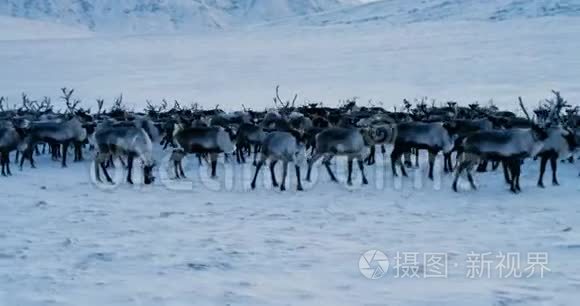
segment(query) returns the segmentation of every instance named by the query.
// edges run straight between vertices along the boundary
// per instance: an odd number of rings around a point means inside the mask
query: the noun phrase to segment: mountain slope
[[[151,32],[186,31],[225,28],[236,25],[259,23],[289,17],[322,12],[330,9],[334,9],[343,5],[360,4],[360,0],[125,0],[121,1],[115,0],[0,0],[0,15],[59,22],[71,25],[79,25],[94,31]]]
[[[371,3],[314,16],[308,16],[301,18],[299,22],[310,25],[351,24],[381,21],[396,24],[404,24],[429,21],[453,21],[464,20],[493,21],[523,18],[532,18],[552,16],[580,16],[580,1],[576,0],[426,0],[420,1],[398,0],[382,0]]]
[[[91,32],[73,27],[47,22],[2,16],[0,16],[0,41],[13,40],[59,39],[84,38],[92,36]]]

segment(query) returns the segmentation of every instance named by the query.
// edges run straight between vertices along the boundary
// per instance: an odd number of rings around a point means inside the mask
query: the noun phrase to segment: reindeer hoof
[[[298,186],[297,189],[297,191],[304,191],[303,187],[302,186]]]
[[[368,181],[365,177],[365,179],[363,179],[362,184],[364,185],[368,185]]]
[[[452,188],[454,192],[458,192],[457,184],[455,181],[452,185]]]
[[[553,184],[551,185],[555,186],[559,186],[560,185],[558,181],[555,181],[551,183]]]
[[[251,189],[254,190],[256,186],[255,183],[252,183],[251,185]]]
[[[536,185],[540,188],[545,188],[544,184],[543,183],[539,183]]]
[[[347,184],[348,186],[352,186],[352,182],[350,181],[348,181]]]
[[[280,188],[281,191],[285,191],[286,189],[284,185],[283,184]]]

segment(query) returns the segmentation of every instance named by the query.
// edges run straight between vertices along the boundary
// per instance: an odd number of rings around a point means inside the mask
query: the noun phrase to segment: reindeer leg
[[[283,161],[283,172],[282,181],[280,187],[281,192],[286,190],[285,184],[287,175],[288,167],[288,163],[287,161]]]
[[[420,151],[419,149],[415,149],[415,167],[418,168],[419,166],[419,151]]]
[[[429,150],[429,172],[428,176],[430,180],[434,180],[434,174],[433,176],[434,167],[434,163],[438,152],[435,150]]]
[[[240,164],[242,163],[241,152],[240,147],[237,147],[235,151],[236,157],[236,161],[239,165]]]
[[[300,166],[296,165],[295,164],[295,169],[297,181],[297,190],[299,191],[303,191],[303,189],[301,181]]]
[[[67,152],[69,144],[68,140],[67,142],[62,143],[62,167],[65,168],[67,167],[66,161],[67,157]]]
[[[105,164],[106,163],[102,162],[100,164],[101,168],[103,171],[105,175],[105,177],[108,182],[112,184],[113,182],[113,181],[109,174],[108,175],[108,170],[106,169]]]
[[[367,165],[371,166],[374,162],[374,160],[375,150],[376,150],[375,145],[371,145],[370,148],[370,152],[366,159]]]
[[[270,169],[272,184],[274,187],[278,187],[278,185],[275,174],[275,166],[277,162],[277,160],[272,160],[270,163],[269,167]]]
[[[10,152],[6,152],[5,155],[5,162],[7,174],[9,176],[13,175],[12,174],[10,168]]]
[[[31,151],[28,157],[29,157],[30,165],[31,163],[31,168],[36,168],[36,167],[33,154],[32,153]]]
[[[510,187],[510,191],[515,194],[516,192],[517,194],[516,182],[517,184],[517,173],[516,164],[520,161],[518,160],[509,160],[508,162],[509,168],[509,172],[511,172],[511,178]]]
[[[507,184],[510,185],[511,185],[511,181],[510,174],[511,169],[508,161],[502,160],[504,161],[501,161],[502,166],[504,175],[504,179]]]
[[[210,153],[211,166],[211,170],[212,174],[211,173],[212,178],[216,178],[217,177],[216,173],[217,163],[218,155],[215,153]]]
[[[546,156],[541,156],[540,165],[540,172],[538,181],[537,186],[543,188],[544,188],[543,179],[544,174],[546,169],[546,166],[548,159]]]
[[[557,158],[558,158],[557,154],[554,154],[551,158],[550,160],[552,172],[552,183],[554,186],[558,186],[559,184],[557,177]]]
[[[338,182],[338,181],[335,176],[330,167],[330,162],[333,157],[332,155],[328,155],[328,156],[324,158],[323,163],[330,177],[333,182]]]
[[[256,183],[257,177],[261,168],[265,162],[265,158],[263,158],[257,163],[255,173],[253,179],[251,183],[251,189],[255,189],[256,185]]]
[[[5,167],[5,154],[6,153],[2,152],[0,154],[0,159],[1,169],[2,167],[1,171],[1,175],[3,176],[6,176]]]
[[[179,162],[178,160],[174,160],[174,171],[176,179],[179,179],[180,178],[179,167]]]
[[[352,184],[352,178],[353,162],[353,158],[350,156],[349,155],[347,163],[348,167],[348,172],[347,185],[351,186]]]
[[[259,149],[258,151],[259,146],[258,145],[254,145],[254,159],[253,164],[255,167],[257,158],[258,153]]]
[[[452,171],[453,167],[452,160],[452,153],[450,152],[444,154],[444,172],[447,173],[453,172]]]
[[[398,176],[396,169],[396,165],[398,160],[400,159],[402,152],[401,153],[397,147],[395,147],[391,153],[391,165],[393,176],[396,177]]]
[[[22,152],[20,161],[20,165],[19,167],[21,171],[23,170],[23,166],[25,159],[27,153],[26,152],[25,150],[24,152]]]
[[[315,153],[308,161],[308,166],[306,180],[308,182],[312,181],[311,180],[311,173],[312,167],[315,162],[322,157],[322,154],[318,153]]]
[[[469,161],[462,161],[458,166],[452,186],[452,189],[456,192],[458,192],[458,188],[457,187],[459,178],[461,174],[464,170],[468,168],[471,162]]]
[[[487,172],[487,168],[488,162],[487,160],[484,160],[480,162],[476,171],[479,172]]]
[[[404,177],[408,177],[407,171],[406,170],[403,164],[401,163],[400,162],[400,166],[402,174]]]
[[[82,142],[75,142],[75,161],[83,161],[83,156],[82,152],[83,146]]]
[[[127,160],[128,166],[127,183],[132,184],[133,184],[132,177],[133,163],[134,159],[134,155],[131,153],[129,154],[128,155],[128,162]]]
[[[515,170],[517,174],[516,177],[516,189],[519,193],[521,191],[520,182],[521,173],[521,169],[522,161],[524,160],[517,160],[515,164]]]
[[[186,178],[186,176],[185,176],[183,167],[182,163],[182,159],[180,159],[179,162],[179,169],[181,176],[181,178]]]
[[[477,186],[475,184],[473,176],[471,172],[472,169],[467,169],[467,177],[470,184],[470,186],[473,190],[477,190]]]
[[[95,177],[97,181],[102,183],[102,178],[101,180],[99,166],[102,163],[98,160],[98,156],[96,160],[95,158],[94,165]]]
[[[368,181],[365,174],[364,169],[364,164],[362,159],[360,158],[357,159],[357,160],[359,168],[361,172],[362,178],[362,183],[363,185],[367,185],[368,183]]]

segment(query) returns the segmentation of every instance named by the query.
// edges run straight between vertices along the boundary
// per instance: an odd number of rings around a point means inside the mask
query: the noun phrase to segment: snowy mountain
[[[382,0],[354,7],[344,8],[336,11],[300,18],[301,23],[310,25],[351,24],[374,22],[385,22],[395,24],[404,24],[429,21],[495,21],[524,18],[532,18],[554,16],[580,16],[580,1],[576,0],[423,0],[419,1],[401,0]]]
[[[92,32],[74,27],[48,22],[3,16],[0,16],[0,42],[8,40],[24,40],[47,39],[60,39],[83,38],[92,36]]]
[[[364,0],[125,0],[121,1],[115,0],[0,0],[0,15],[57,22],[72,25],[79,25],[98,32],[117,31],[138,33],[146,32],[191,31],[207,29],[218,29],[238,25],[260,23],[283,18],[323,12],[327,10],[339,8],[344,5],[360,4]]]

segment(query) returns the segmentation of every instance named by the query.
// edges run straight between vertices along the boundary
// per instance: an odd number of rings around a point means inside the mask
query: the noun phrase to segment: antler
[[[521,96],[518,97],[519,104],[522,110],[529,121],[532,121],[524,105],[523,100]]]
[[[562,109],[566,107],[570,107],[567,103],[561,96],[560,92],[553,90],[552,89],[552,93],[556,96],[556,101],[550,100],[546,100],[546,102],[548,102],[550,106],[550,112],[548,117],[548,121],[553,124],[558,124],[560,120],[560,113]]]
[[[26,93],[22,93],[22,108],[30,112],[37,112],[39,107],[37,101],[31,101],[28,97]]]
[[[104,99],[98,99],[96,100],[98,108],[97,110],[97,114],[101,114],[102,109],[104,104]]]
[[[74,93],[74,89],[69,90],[65,87],[61,88],[61,90],[62,94],[64,95],[60,98],[64,100],[67,107],[68,112],[73,113],[76,109],[78,105],[81,101],[78,99],[74,99],[71,103],[72,94]]]
[[[294,97],[292,101],[288,100],[285,102],[281,99],[279,95],[279,91],[280,85],[277,85],[275,91],[275,97],[273,98],[275,106],[280,110],[285,110],[291,107],[294,108],[296,100],[297,100],[299,94],[295,94]],[[277,106],[279,102],[280,106]]]

